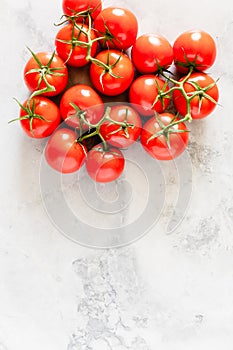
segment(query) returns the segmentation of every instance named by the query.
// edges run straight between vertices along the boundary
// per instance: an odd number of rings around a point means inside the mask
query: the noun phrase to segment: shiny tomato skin
[[[55,131],[49,139],[45,149],[45,157],[49,165],[55,170],[61,173],[67,174],[75,172],[81,168],[85,161],[87,154],[87,148],[76,141],[76,135],[74,131],[66,128],[62,128]]]
[[[205,71],[211,67],[214,63],[216,58],[216,45],[214,40],[210,34],[202,30],[189,30],[179,35],[175,41],[173,45],[174,62],[176,66],[178,71],[183,74],[187,74],[188,70],[184,65],[189,65],[190,61],[192,66],[194,64],[195,69],[199,71]]]
[[[163,80],[158,77],[154,75],[143,75],[135,79],[130,88],[129,93],[129,101],[134,104],[138,112],[144,116],[148,117],[153,115],[155,111],[159,113],[163,112],[169,105],[170,101],[170,97],[163,98],[163,102],[159,99],[153,107],[154,102],[158,94],[158,85],[160,89],[166,89],[163,91],[167,91],[170,89],[164,84],[166,84]]]
[[[36,138],[45,138],[51,135],[55,129],[59,126],[61,120],[60,113],[59,109],[55,103],[49,99],[41,96],[37,96],[30,100],[30,109],[34,108],[34,115],[40,116],[46,120],[44,120],[34,117],[32,124],[32,132],[30,129],[30,118],[20,120],[20,123],[23,130],[29,137]],[[26,111],[21,108],[20,111],[20,119],[28,115]],[[28,99],[22,104],[25,108],[28,104]]]
[[[131,53],[132,57],[132,61],[134,65],[139,72],[143,74],[148,74],[157,72],[161,68],[166,69],[172,64],[173,60],[173,51],[172,47],[166,38],[160,35],[156,34],[145,34],[139,37],[138,37],[134,45],[133,45]]]
[[[132,82],[134,78],[134,69],[133,65],[131,61],[127,55],[119,51],[115,50],[104,50],[97,54],[96,59],[97,59],[107,65],[108,59],[110,65],[116,64],[112,69],[112,73],[118,77],[111,76],[110,72],[106,71],[104,75],[104,68],[92,63],[90,67],[90,77],[93,84],[96,90],[105,95],[111,96],[115,96],[120,94],[124,92],[128,89]],[[116,63],[119,58],[120,56],[120,60]]]
[[[219,98],[219,92],[216,84],[209,89],[205,93],[217,102],[215,103],[209,100],[206,97],[202,96],[201,99],[197,96],[192,99],[190,104],[191,108],[191,117],[194,119],[201,119],[207,117],[211,113],[212,113],[215,108]],[[204,73],[197,72],[190,75],[189,79],[184,84],[184,89],[190,96],[198,90],[192,83],[193,82],[197,84],[202,88],[205,88],[215,83],[212,77]],[[173,94],[173,99],[174,105],[176,109],[180,114],[180,115],[184,116],[188,113],[186,101],[181,91],[176,89]],[[184,80],[184,78],[181,78],[180,81]]]
[[[129,10],[124,8],[118,7],[107,7],[101,11],[101,12],[97,17],[94,22],[94,27],[101,38],[106,32],[106,26],[113,37],[111,40],[101,41],[102,44],[105,48],[122,50],[126,50],[132,46],[135,42],[137,36],[138,30],[138,23],[136,18],[134,14]]]
[[[62,119],[70,126],[74,128],[79,128],[80,124],[79,117],[77,116],[72,117],[76,112],[74,108],[72,107],[70,103],[74,103],[80,110],[86,112],[85,116],[88,122],[92,124],[98,123],[103,116],[104,112],[104,105],[102,99],[96,92],[96,91],[89,86],[84,84],[78,84],[69,88],[63,95],[60,102],[60,108]],[[83,124],[83,130],[87,130],[88,128],[87,124]]]
[[[40,95],[47,96],[54,96],[62,92],[65,88],[68,82],[68,70],[62,58],[55,54],[49,68],[54,69],[55,75],[45,72],[45,76],[49,84],[55,88],[55,91],[45,92]],[[30,73],[30,71],[36,69],[40,69],[40,67],[34,58],[35,57],[31,57],[26,64],[24,70],[24,80],[26,85],[31,92],[42,89],[46,88],[46,83],[42,80],[38,87],[38,84],[41,78],[42,74],[41,72],[34,72]],[[40,52],[36,54],[36,55],[43,66],[46,66],[49,62],[52,56],[52,53],[44,52]],[[56,76],[56,73],[62,74],[62,76]]]
[[[141,135],[141,143],[146,152],[152,157],[158,160],[169,160],[173,159],[177,157],[184,151],[187,146],[189,137],[188,131],[184,123],[180,123],[173,127],[174,130],[185,130],[188,132],[178,133],[173,133],[169,135],[170,147],[169,148],[164,135],[157,137],[150,140],[150,138],[161,130],[161,128],[155,117],[151,117],[144,125]],[[165,126],[173,120],[174,116],[173,114],[167,112],[157,115]]]
[[[115,147],[123,148],[127,148],[133,144],[139,137],[141,132],[142,124],[141,119],[139,115],[136,110],[129,106],[125,105],[118,105],[111,107],[110,118],[114,121],[122,123],[124,122],[131,125],[127,125],[124,127],[122,127],[113,123],[113,122],[108,120],[103,123],[100,128],[101,134],[108,143],[109,144]]]
[[[101,11],[102,9],[102,4],[101,0],[63,0],[62,2],[62,6],[64,14],[71,16],[75,14],[76,13],[85,11],[89,10],[93,19],[96,18]],[[82,21],[83,17],[80,17],[80,21]]]
[[[111,182],[115,180],[123,173],[125,161],[122,153],[119,149],[110,147],[106,152],[101,145],[98,145],[89,151],[86,162],[86,169],[88,174],[93,180],[97,182],[104,183]]]
[[[82,67],[88,64],[88,60],[86,59],[88,52],[87,47],[85,47],[75,44],[76,39],[80,41],[85,44],[89,41],[86,35],[80,31],[88,32],[88,25],[84,24],[80,24],[78,28],[76,25],[73,32],[73,26],[70,22],[59,30],[56,36],[55,42],[56,50],[58,54],[69,66],[76,67]],[[92,47],[91,52],[91,56],[94,57],[97,51],[98,44],[99,43],[95,42]],[[92,40],[96,38],[95,32],[91,29],[91,38]],[[74,44],[73,50],[72,47],[72,41]],[[71,49],[73,53],[70,55]],[[67,42],[61,42],[65,40]],[[72,37],[73,34],[73,39]]]

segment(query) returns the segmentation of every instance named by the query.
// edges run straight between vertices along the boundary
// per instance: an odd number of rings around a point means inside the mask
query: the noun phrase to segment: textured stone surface
[[[220,349],[231,350],[233,341],[233,254],[232,224],[233,220],[233,191],[232,180],[233,158],[232,134],[233,48],[233,5],[227,1],[216,1],[198,0],[190,6],[189,2],[181,0],[176,3],[162,0],[137,2],[119,0],[118,4],[132,9],[139,18],[141,32],[159,32],[173,42],[177,35],[186,29],[201,28],[212,33],[217,42],[218,50],[217,62],[210,72],[214,78],[220,77],[220,105],[208,119],[191,124],[191,139],[188,150],[192,163],[192,192],[187,210],[180,225],[168,235],[166,229],[173,211],[180,184],[171,164],[162,165],[166,182],[166,199],[160,219],[147,235],[130,246],[118,249],[102,250],[89,249],[78,245],[61,235],[48,218],[41,199],[39,176],[41,156],[46,142],[28,139],[17,125],[7,125],[7,121],[17,116],[19,109],[11,97],[16,97],[22,101],[28,96],[22,78],[22,71],[28,56],[26,45],[35,51],[53,49],[53,39],[57,30],[53,25],[61,15],[60,1],[1,0],[0,24],[2,33],[0,62],[1,66],[1,157],[2,165],[0,191],[1,200],[0,223],[0,350],[127,350],[193,350]],[[105,0],[105,6],[115,4],[116,1]]]

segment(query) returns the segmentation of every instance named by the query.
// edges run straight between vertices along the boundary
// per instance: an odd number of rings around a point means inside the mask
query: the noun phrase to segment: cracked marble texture
[[[201,28],[213,34],[218,48],[217,62],[209,71],[215,79],[219,78],[220,104],[212,115],[201,121],[195,121],[190,125],[191,137],[188,150],[192,165],[192,193],[182,221],[169,235],[166,230],[177,196],[178,179],[171,164],[165,163],[163,169],[166,182],[166,197],[160,219],[147,235],[133,244],[119,249],[101,250],[90,249],[76,244],[59,233],[49,219],[41,199],[39,176],[41,157],[46,141],[37,141],[26,138],[18,125],[7,125],[8,121],[18,116],[18,107],[11,97],[21,100],[27,99],[28,93],[22,79],[23,67],[29,56],[26,46],[34,50],[52,50],[54,37],[57,30],[53,25],[61,15],[61,1],[1,0],[0,24],[1,30],[1,91],[0,95],[1,113],[1,169],[0,196],[1,200],[0,221],[0,350],[195,350],[219,349],[232,350],[233,338],[233,186],[232,103],[233,81],[233,3],[226,0],[218,1],[197,0],[193,4],[183,0],[176,1],[166,0],[135,2],[127,0],[119,0],[118,5],[129,7],[138,16],[141,32],[159,32],[173,42],[179,33],[191,28]],[[112,0],[105,0],[105,6],[117,4]]]

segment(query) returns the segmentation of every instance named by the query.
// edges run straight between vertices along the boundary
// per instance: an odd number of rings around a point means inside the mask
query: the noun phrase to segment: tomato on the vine
[[[45,157],[49,165],[54,169],[62,173],[72,173],[80,169],[84,163],[87,155],[87,150],[85,146],[78,142],[77,141],[76,133],[72,130],[64,128],[60,128],[62,129],[58,129],[53,133],[48,142],[45,149]]]
[[[29,100],[28,98],[22,105],[18,102],[20,106],[20,114],[19,118],[21,126],[25,133],[29,136],[33,138],[44,138],[50,136],[53,132],[59,125],[61,120],[60,113],[59,109],[55,103],[49,99],[41,96],[37,96]]]
[[[183,90],[187,93],[190,100],[190,112],[186,100],[181,90],[179,89],[174,90],[173,95],[174,106],[179,113],[183,116],[185,116],[190,113],[193,119],[200,119],[205,117],[209,115],[215,108],[219,98],[219,93],[218,88],[215,81],[208,74],[196,72],[191,74],[188,79],[184,77],[180,79],[181,83],[183,80]],[[197,94],[199,90],[200,94]]]
[[[56,36],[55,42],[56,50],[59,56],[69,65],[75,67],[82,67],[88,64],[87,55],[88,57],[88,47],[89,43],[87,34],[89,29],[88,25],[84,24],[77,24],[74,26],[71,22],[63,27],[59,30]],[[91,47],[90,54],[93,58],[97,51],[98,44],[96,40]],[[90,30],[90,36],[91,40],[96,39],[96,35],[93,29]]]
[[[141,131],[142,124],[141,119],[138,113],[131,106],[125,105],[119,104],[121,105],[112,106],[110,111],[109,116],[111,120],[107,119],[100,127],[100,132],[104,139],[110,144],[115,147],[126,148],[130,146],[139,138]]]
[[[140,114],[144,116],[152,116],[155,111],[159,113],[163,112],[168,106],[170,102],[170,93],[165,96],[160,96],[160,94],[168,91],[169,89],[168,84],[158,77],[154,75],[143,75],[135,79],[130,88],[129,93],[129,97],[130,103],[134,104]]]
[[[83,84],[78,84],[69,88],[63,95],[60,102],[60,107],[61,115],[64,121],[70,126],[74,128],[80,128],[80,118],[83,114],[84,120],[91,124],[97,124],[103,116],[104,112],[104,105],[102,99],[90,86]],[[88,125],[83,122],[82,127],[83,131],[88,129]]]
[[[94,22],[94,26],[99,36],[105,38],[101,42],[103,46],[111,49],[126,50],[132,46],[135,42],[137,36],[138,30],[138,23],[136,18],[134,14],[129,10],[124,8],[118,7],[108,7],[103,9],[100,13],[96,18]]]
[[[185,149],[188,143],[189,136],[187,128],[185,124],[179,121],[179,119],[174,115],[170,113],[166,112],[165,113],[159,114],[151,118],[144,124],[141,135],[141,143],[143,147],[149,155],[156,159],[161,160],[170,160],[175,158],[179,156]],[[167,128],[165,127],[172,123],[174,123],[174,125]]]
[[[45,90],[40,92],[40,95],[54,96],[62,92],[65,88],[68,82],[68,71],[66,66],[63,60],[59,56],[54,53],[42,52],[35,54],[31,50],[32,56],[28,61],[25,66],[24,71],[24,80],[28,89],[32,92],[39,90]]]
[[[111,96],[115,96],[120,94],[124,92],[128,89],[132,82],[134,77],[134,69],[133,65],[131,61],[127,55],[119,51],[115,50],[104,50],[97,54],[98,55],[94,58],[100,62],[96,65],[96,61],[92,62],[90,69],[90,76],[92,83],[97,90],[101,93],[105,95]]]
[[[102,4],[101,0],[63,0],[62,3],[63,13],[69,16],[73,16],[77,14],[82,12],[83,16],[81,14],[77,19],[81,20],[82,22],[85,17],[85,13],[89,12],[92,18],[96,18],[101,11],[102,9]]]
[[[215,61],[216,57],[216,45],[214,40],[211,35],[206,32],[202,30],[189,30],[179,35],[175,41],[173,46],[174,62],[179,72],[184,74],[188,72],[188,67],[193,67],[197,70],[204,71],[211,67]]]
[[[91,149],[88,154],[86,162],[86,168],[87,172],[91,178],[95,181],[104,183],[111,182],[115,180],[123,173],[125,161],[122,153],[119,149],[115,148],[110,148],[106,150],[104,149],[103,145],[100,144]]]
[[[155,34],[144,34],[138,38],[132,48],[132,60],[136,68],[140,73],[145,74],[155,73],[161,69],[166,69],[172,64],[173,60],[173,51],[172,47],[166,38],[161,35]]]

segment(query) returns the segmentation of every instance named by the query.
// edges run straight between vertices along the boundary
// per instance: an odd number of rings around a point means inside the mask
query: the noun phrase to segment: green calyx
[[[167,145],[169,149],[171,148],[170,141],[170,135],[173,134],[177,134],[186,133],[190,131],[188,130],[182,130],[176,129],[173,127],[179,124],[184,123],[187,121],[191,121],[190,116],[186,116],[185,118],[180,119],[179,120],[177,115],[175,116],[174,117],[168,125],[165,125],[162,121],[157,113],[155,112],[154,116],[155,116],[157,122],[161,130],[151,136],[147,141],[147,143],[148,143],[156,138],[161,137],[159,136],[164,136]]]
[[[30,98],[40,95],[47,92],[52,92],[56,91],[55,87],[50,84],[47,79],[47,75],[58,76],[64,76],[64,73],[59,73],[59,69],[60,70],[64,69],[64,67],[51,67],[51,65],[55,55],[55,50],[52,54],[51,57],[46,65],[43,65],[36,54],[29,48],[28,48],[34,59],[38,65],[38,68],[35,68],[28,71],[25,75],[34,74],[36,73],[40,75],[40,77],[38,81],[37,90],[33,92],[33,93]],[[44,82],[45,86],[44,88],[40,89],[41,83]]]
[[[11,120],[7,123],[10,123],[23,120],[29,120],[30,131],[33,137],[34,135],[33,124],[33,120],[36,119],[43,120],[41,121],[51,122],[51,121],[38,114],[35,113],[36,102],[37,101],[29,99],[26,105],[27,106],[22,105],[18,100],[14,98],[14,99],[22,110],[26,113],[24,116]]]

